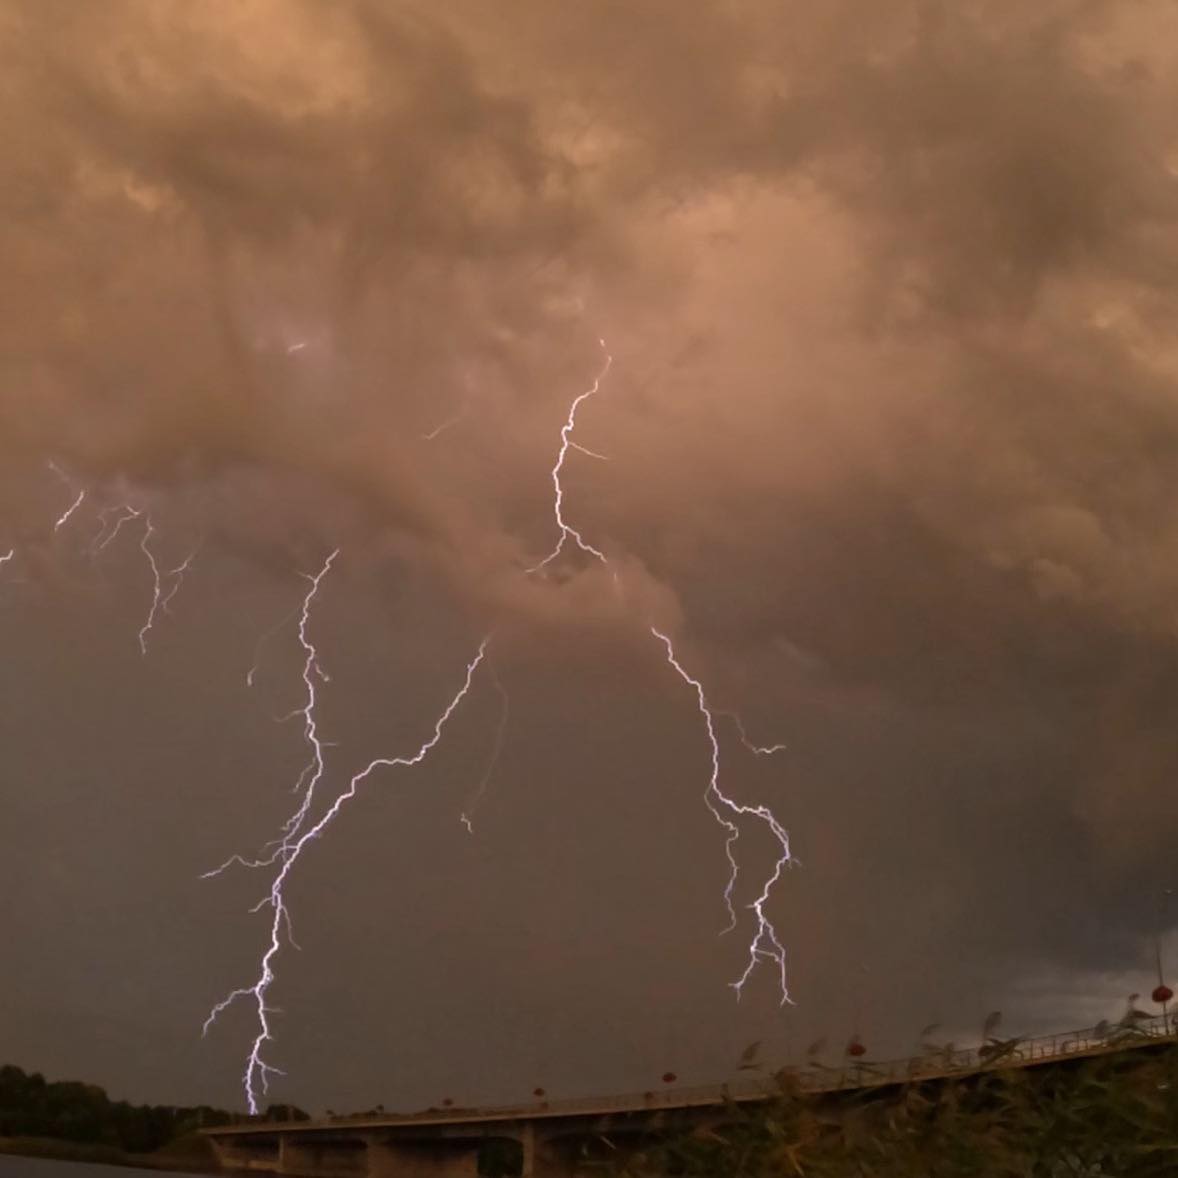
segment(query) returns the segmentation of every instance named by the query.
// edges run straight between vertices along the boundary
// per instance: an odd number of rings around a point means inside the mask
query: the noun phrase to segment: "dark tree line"
[[[210,1106],[178,1107],[163,1105],[133,1105],[125,1101],[112,1101],[100,1086],[73,1081],[48,1082],[40,1073],[27,1073],[17,1066],[0,1066],[0,1137],[37,1137],[106,1145],[137,1154],[153,1151],[200,1128],[228,1124],[244,1118]],[[307,1115],[290,1106],[274,1106],[266,1112],[275,1119],[302,1119]]]

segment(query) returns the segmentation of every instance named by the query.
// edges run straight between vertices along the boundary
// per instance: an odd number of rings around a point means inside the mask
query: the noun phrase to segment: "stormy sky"
[[[254,977],[267,933],[266,872],[198,878],[231,854],[258,852],[290,812],[307,752],[300,725],[302,655],[292,613],[329,551],[341,549],[308,621],[323,666],[318,723],[328,746],[323,805],[370,759],[416,751],[488,632],[488,663],[427,762],[377,773],[290,877],[294,939],[277,960],[273,1096],[315,1109],[517,1100],[541,1084],[554,1096],[723,1080],[753,1039],[775,1063],[826,1036],[830,1060],[857,1029],[875,1057],[907,1054],[926,1023],[964,1043],[995,1008],[1012,1034],[1116,1018],[1130,990],[1148,993],[1178,830],[1178,237],[1177,12],[1162,0],[828,0],[418,2],[414,0],[0,0],[0,555],[2,739],[0,1058],[148,1100],[241,1104],[239,1076],[254,1023],[242,1004],[200,1039],[210,1005]],[[650,639],[660,625],[715,706],[785,752],[756,759],[721,717],[724,782],[743,802],[768,804],[789,829],[797,861],[768,906],[788,948],[792,1006],[781,1008],[768,967],[734,1001],[753,916],[725,936],[723,833],[703,805],[711,754],[694,698]],[[603,343],[613,366],[578,421],[564,473],[564,513],[612,565],[571,553],[537,576],[526,573],[556,542],[551,470],[570,403],[602,371]],[[196,551],[187,577],[139,651],[153,577],[141,544],[151,515],[150,550],[165,573]],[[773,845],[752,823],[742,831],[738,904],[752,901]],[[143,513],[99,550],[122,503]]]

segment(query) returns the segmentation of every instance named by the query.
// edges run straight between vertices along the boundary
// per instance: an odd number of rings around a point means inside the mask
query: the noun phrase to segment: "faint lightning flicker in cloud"
[[[252,999],[257,1015],[257,1030],[247,1057],[243,1083],[250,1113],[257,1114],[260,1097],[268,1092],[269,1076],[282,1073],[263,1059],[264,1048],[274,1040],[270,1019],[274,1011],[268,1004],[268,993],[275,979],[274,965],[281,947],[283,929],[290,926],[284,891],[287,878],[308,845],[317,839],[364,782],[378,769],[417,766],[441,740],[445,726],[470,691],[476,671],[484,659],[489,639],[485,637],[472,661],[468,663],[462,684],[435,721],[433,732],[413,755],[376,758],[351,778],[349,783],[318,820],[284,842],[280,862],[262,906],[269,905],[272,911],[268,944],[260,960],[258,975],[252,985],[234,990],[213,1007],[203,1025],[202,1034],[206,1034],[221,1013],[239,999]]]
[[[116,507],[103,509],[98,514],[100,528],[89,545],[90,554],[96,555],[109,547],[117,538],[126,524],[143,518],[144,528],[138,547],[146,559],[152,578],[152,594],[147,616],[137,635],[141,653],[146,656],[149,636],[154,629],[160,613],[170,613],[169,606],[181,587],[196,555],[195,547],[182,562],[170,569],[162,569],[151,544],[156,528],[150,515],[144,509],[125,503]]]
[[[726,832],[725,851],[731,871],[723,894],[730,921],[726,933],[738,925],[734,896],[739,870],[735,849],[741,831],[736,819],[754,817],[767,826],[781,850],[756,899],[749,906],[756,918],[755,932],[750,942],[748,964],[739,979],[732,984],[738,995],[760,961],[771,961],[777,968],[782,1004],[788,1001],[785,949],[765,909],[772,890],[791,859],[787,832],[767,807],[740,804],[723,792],[720,785],[720,745],[713,714],[700,681],[690,676],[679,661],[670,637],[652,625],[649,632],[664,646],[668,663],[695,692],[711,749],[711,772],[704,798],[709,810]],[[570,536],[580,549],[609,567],[609,560],[568,523],[564,515],[564,490],[561,477],[567,452],[572,448],[596,458],[605,457],[578,444],[572,437],[580,405],[597,393],[613,361],[608,352],[606,362],[590,389],[575,397],[561,432],[561,444],[551,473],[554,490],[554,514],[560,533],[554,550],[527,572],[536,573],[558,557]],[[763,756],[780,751],[784,745],[759,746],[750,741],[738,716],[726,712],[733,719],[743,745],[756,755]]]
[[[260,662],[262,647],[279,631],[302,612],[303,604],[296,605],[281,618],[281,619],[262,634],[255,644],[253,655],[253,661],[245,677],[246,685],[250,687],[254,686]]]
[[[432,429],[422,434],[423,440],[433,441],[443,433],[459,423],[466,415],[469,407],[468,402],[464,401],[457,410]]]
[[[138,640],[142,654],[147,655],[147,637],[154,628],[159,612],[168,612],[168,605],[178,591],[195,555],[195,550],[179,565],[169,570],[161,571],[157,559],[150,546],[151,537],[156,533],[151,517],[145,517],[145,527],[139,546],[147,560],[153,579],[152,598],[147,618],[138,633]],[[142,513],[137,511],[136,518]]]
[[[501,754],[509,717],[510,703],[507,692],[493,667],[489,665],[488,669],[491,680],[500,699],[500,715],[496,727],[492,751],[485,770],[479,782],[464,807],[459,819],[469,833],[474,834],[473,819],[476,811],[485,794],[497,767]]]
[[[183,584],[185,574],[189,571],[199,549],[194,548],[183,561],[168,572],[167,576],[171,582],[170,588],[164,595],[160,603],[160,609],[165,613],[170,613],[169,605]]]
[[[103,509],[98,514],[100,526],[89,547],[90,554],[94,554],[105,549],[116,539],[124,524],[139,518],[142,512],[129,504],[122,504],[117,507]],[[117,516],[112,525],[109,517]]]
[[[729,710],[713,710],[713,716],[722,716],[730,720],[737,731],[740,741],[747,750],[758,756],[770,756],[779,752],[786,750],[787,746],[783,743],[777,743],[770,745],[758,745],[750,739],[739,714]]]

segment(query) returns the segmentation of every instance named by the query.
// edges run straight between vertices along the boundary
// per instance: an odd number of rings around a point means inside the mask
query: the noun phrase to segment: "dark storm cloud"
[[[1175,366],[1175,19],[1164,4],[717,3],[446,5],[272,1],[194,6],[128,1],[98,5],[0,3],[6,119],[0,230],[0,439],[9,527],[21,538],[39,529],[46,491],[28,503],[34,471],[52,456],[102,501],[138,495],[272,569],[311,567],[324,542],[367,553],[385,598],[357,618],[453,606],[441,629],[511,620],[503,673],[514,696],[503,772],[533,801],[504,820],[559,875],[562,821],[536,782],[568,781],[587,846],[605,847],[615,774],[668,783],[699,775],[692,713],[635,626],[646,615],[677,625],[715,700],[790,741],[784,764],[736,770],[786,815],[805,866],[780,886],[803,1034],[847,1025],[867,961],[875,1021],[898,1051],[907,1027],[996,1004],[1025,977],[1045,1019],[1052,984],[1062,1008],[1080,1010],[1069,971],[1119,979],[1140,963],[1178,821],[1173,801],[1178,460]],[[624,592],[597,568],[536,583],[518,573],[552,542],[549,467],[568,402],[600,370],[602,336],[615,362],[577,435],[609,462],[574,456],[566,480],[580,522],[618,561]],[[684,950],[696,988],[672,978],[618,910],[635,903],[631,879],[583,884],[616,902],[613,916],[576,908],[598,937],[624,941],[680,1015],[702,1001],[712,942]],[[544,1008],[544,990],[578,976],[604,1022],[625,989],[606,960],[558,967],[544,981],[497,963],[487,984],[503,1007]],[[715,900],[713,884],[677,875],[663,811],[633,815],[633,855],[651,854],[647,879],[679,881],[678,931]],[[531,866],[512,862],[500,884],[553,937],[565,926],[553,898],[528,899]],[[584,728],[620,736],[612,758],[569,768],[560,744]],[[367,1092],[306,1043],[327,1091]],[[592,703],[558,702],[559,662],[583,676]],[[675,751],[662,760],[631,720],[635,702]],[[541,951],[514,930],[498,930],[522,960]],[[378,675],[356,650],[355,682]],[[714,1067],[724,1030],[699,1055]],[[308,977],[320,999],[339,982]]]

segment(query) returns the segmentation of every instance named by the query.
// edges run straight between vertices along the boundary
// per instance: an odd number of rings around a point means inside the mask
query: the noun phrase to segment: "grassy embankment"
[[[1088,1178],[1175,1178],[1178,1174],[1178,1046],[1170,1042],[1082,1060],[988,1071],[968,1077],[903,1084],[881,1090],[820,1096],[804,1094],[787,1073],[777,1076],[773,1098],[760,1105],[732,1105],[705,1127],[636,1147],[615,1143],[612,1163],[596,1150],[599,1167],[630,1178],[677,1175],[687,1178]]]

